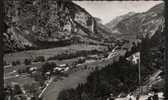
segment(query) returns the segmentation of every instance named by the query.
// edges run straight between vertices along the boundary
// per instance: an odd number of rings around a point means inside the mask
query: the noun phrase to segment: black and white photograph
[[[168,100],[168,83],[168,76],[166,79],[166,72],[168,74],[168,68],[164,63],[166,54],[163,54],[163,41],[161,37],[164,32],[165,26],[165,19],[164,14],[165,6],[165,2],[160,0],[156,1],[92,1],[84,0],[82,1],[74,0],[9,0],[4,0],[4,16],[3,23],[5,27],[3,34],[3,48],[4,54],[3,58],[4,82],[4,100]]]

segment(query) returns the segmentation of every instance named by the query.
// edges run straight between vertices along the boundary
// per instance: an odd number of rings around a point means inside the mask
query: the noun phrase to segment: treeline
[[[48,60],[58,60],[69,59],[79,57],[83,57],[81,56],[86,57],[87,55],[94,54],[92,55],[97,54],[104,53],[101,51],[99,51],[95,49],[94,50],[88,51],[84,50],[78,51],[71,53],[64,53],[56,55],[52,57],[48,58]]]
[[[138,84],[138,65],[134,65],[130,63],[132,62],[126,61],[124,58],[120,58],[120,61],[106,66],[106,67],[101,70],[97,70],[93,72],[89,75],[87,79],[87,83],[83,84],[79,84],[77,88],[75,89],[70,89],[62,91],[59,95],[58,100],[106,100],[106,99],[111,93],[115,96],[119,95],[120,93],[124,93],[126,94],[130,92],[130,91],[134,91],[139,85]],[[145,81],[145,77],[146,77],[150,74],[150,70],[147,70],[143,65],[142,68],[142,80]]]
[[[28,58],[24,59],[24,62],[22,62],[19,60],[12,61],[11,64],[13,66],[24,64],[25,65],[30,65],[34,62],[44,62],[45,61],[45,57],[43,56],[38,56],[33,59]],[[6,63],[8,62],[4,61],[3,61],[3,64],[4,66],[11,65]]]

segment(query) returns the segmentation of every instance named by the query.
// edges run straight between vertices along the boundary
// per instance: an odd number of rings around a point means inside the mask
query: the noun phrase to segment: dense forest
[[[138,84],[138,65],[134,65],[130,62],[122,58],[120,58],[120,61],[107,66],[101,70],[97,70],[91,73],[91,74],[87,79],[87,83],[83,84],[79,84],[77,88],[75,89],[71,89],[62,91],[59,96],[58,99],[59,100],[105,100],[108,96],[108,95],[112,93],[114,96],[118,96],[120,93],[124,93],[126,94],[130,92],[135,90],[139,85]],[[151,72],[146,71],[146,68],[142,66],[142,80],[145,81],[145,77]]]

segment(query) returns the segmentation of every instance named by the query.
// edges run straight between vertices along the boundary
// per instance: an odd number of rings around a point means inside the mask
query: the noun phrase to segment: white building
[[[36,71],[37,69],[37,67],[32,67],[28,70],[31,71]]]
[[[67,64],[61,64],[58,66],[63,67],[67,67]]]
[[[126,60],[130,61],[134,64],[138,64],[138,62],[140,59],[140,52],[136,52],[138,53],[135,53],[131,56],[126,58]]]

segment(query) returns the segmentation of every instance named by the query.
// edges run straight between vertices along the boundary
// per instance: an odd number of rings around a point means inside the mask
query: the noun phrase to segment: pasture
[[[40,56],[44,56],[47,60],[49,57],[53,57],[52,56],[68,52],[69,53],[75,52],[79,51],[84,50],[88,51],[96,49],[97,50],[102,50],[102,51],[107,48],[105,46],[95,45],[79,44],[77,45],[72,45],[64,47],[51,48],[49,49],[35,50],[23,51],[14,53],[6,54],[4,56],[4,61],[5,61],[9,64],[13,62],[14,61],[21,61],[19,62],[23,63],[25,59],[35,59],[33,58]]]

